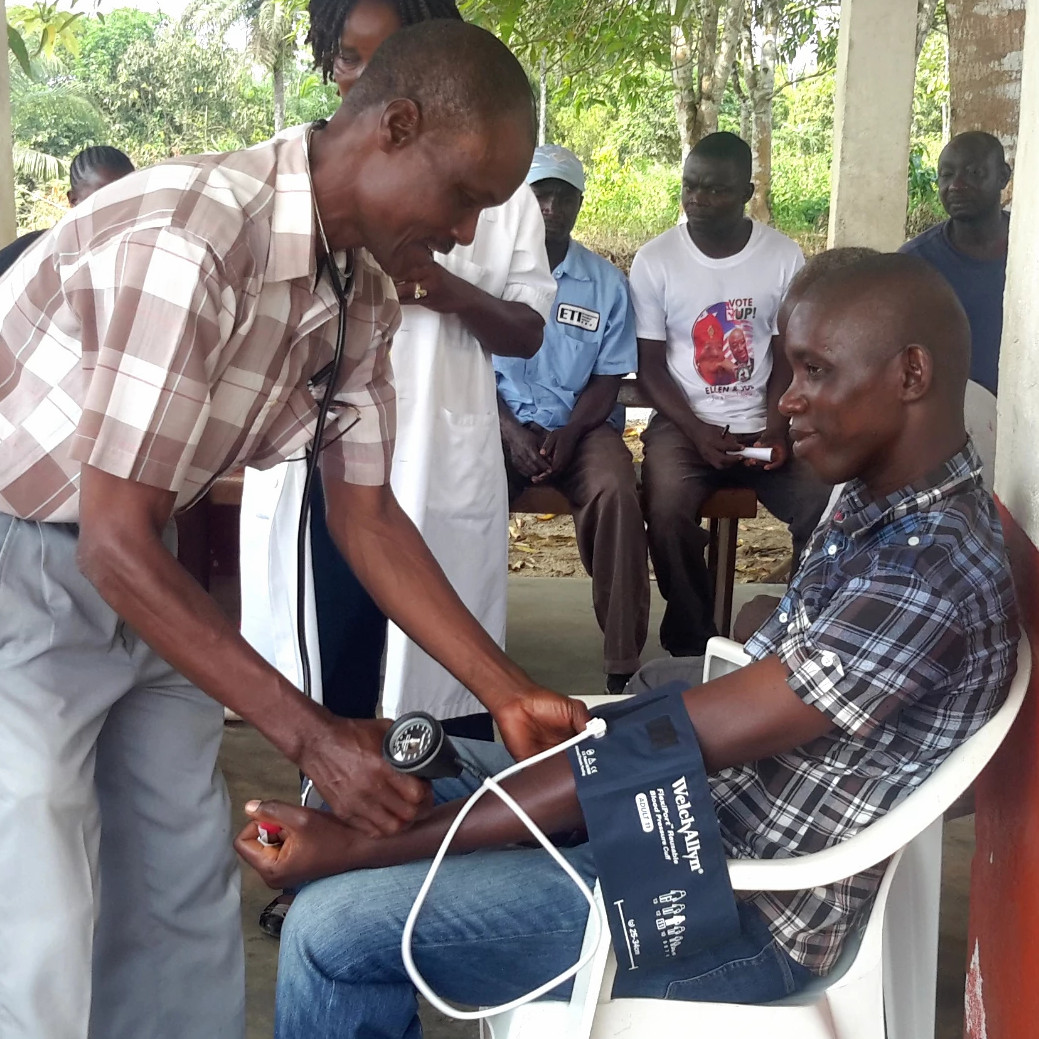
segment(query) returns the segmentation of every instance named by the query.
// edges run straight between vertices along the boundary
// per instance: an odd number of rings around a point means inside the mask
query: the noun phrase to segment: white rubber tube
[[[478,1020],[514,1009],[536,999],[575,974],[587,964],[594,953],[606,922],[595,903],[593,892],[517,802],[498,785],[500,781],[569,748],[590,737],[598,738],[605,734],[606,724],[602,718],[593,718],[583,732],[559,745],[507,768],[494,777],[490,777],[472,794],[453,821],[432,862],[406,921],[401,940],[402,957],[406,970],[419,992],[442,1013],[457,1020]],[[588,952],[569,968],[525,995],[500,1006],[471,1011],[462,1011],[445,1002],[430,987],[418,970],[412,955],[412,938],[417,919],[438,870],[456,833],[467,815],[483,795],[490,790],[507,805],[573,882],[589,905],[590,918],[595,924],[595,940],[588,944]]]

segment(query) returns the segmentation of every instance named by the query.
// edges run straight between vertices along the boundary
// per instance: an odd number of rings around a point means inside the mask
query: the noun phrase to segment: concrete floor
[[[539,682],[564,692],[593,693],[601,692],[601,637],[590,608],[590,581],[579,578],[511,578],[509,581],[509,653]],[[945,834],[936,1039],[961,1039],[964,969],[970,860],[973,853],[973,817],[948,823]],[[247,725],[226,725],[222,761],[238,819],[244,819],[239,807],[251,797],[277,797],[294,801],[298,787],[297,772]],[[256,925],[257,915],[272,895],[250,870],[243,871],[243,918],[247,971],[247,1039],[270,1039],[272,1029],[277,943],[261,933]],[[423,1014],[427,1039],[474,1039],[479,1033],[476,1024],[450,1021],[428,1009]],[[650,642],[644,660],[663,654],[654,641],[662,605],[654,589]],[[737,587],[737,596],[762,592],[763,585]]]

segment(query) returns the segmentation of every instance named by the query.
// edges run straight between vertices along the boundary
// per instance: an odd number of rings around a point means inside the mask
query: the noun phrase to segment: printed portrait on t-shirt
[[[748,318],[753,316],[755,309],[752,300],[742,299],[716,303],[704,309],[693,324],[692,333],[695,366],[700,376],[709,386],[721,386],[749,381],[754,369],[753,327]]]

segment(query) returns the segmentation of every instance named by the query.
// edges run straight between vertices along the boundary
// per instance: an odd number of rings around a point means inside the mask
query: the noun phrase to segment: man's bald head
[[[534,99],[527,76],[513,54],[492,34],[472,24],[446,19],[438,19],[407,26],[389,36],[377,49],[365,70],[341,106],[349,113],[359,114],[372,107],[405,97],[418,105],[427,128],[448,127],[454,131],[480,130],[505,117],[515,117],[521,133],[528,135],[532,147],[536,133]]]
[[[1011,178],[1011,170],[1005,159],[1003,146],[994,135],[980,131],[968,131],[953,138],[940,153],[937,169],[938,192],[941,202],[951,218],[968,224],[992,218],[1000,212],[1002,193]]]
[[[877,250],[867,247],[848,246],[829,249],[811,256],[790,282],[777,315],[777,324],[779,335],[784,335],[787,323],[794,308],[808,288],[825,274],[847,267],[867,257],[878,255]]]
[[[978,158],[990,159],[999,164],[1006,163],[1005,152],[1003,146],[999,139],[991,133],[978,130],[972,130],[955,135],[943,149],[943,154],[954,152],[964,152]]]
[[[963,402],[969,364],[970,338],[968,321],[952,289],[932,267],[912,255],[877,253],[819,274],[797,300],[786,328],[785,347],[794,377],[779,406],[790,419],[795,452],[831,483],[861,477],[875,494],[885,494],[921,478],[961,449],[964,443]]]
[[[481,211],[505,204],[521,184],[529,168],[534,146],[533,104],[529,85],[520,64],[502,43],[483,29],[457,21],[438,19],[411,25],[391,34],[382,42],[328,124],[312,137],[311,172],[317,206],[329,243],[335,248],[365,246],[387,273],[397,280],[416,280],[432,261],[432,254],[473,242]]]
[[[911,254],[869,254],[819,273],[802,293],[801,301],[823,309],[832,320],[845,325],[862,350],[877,356],[889,355],[911,344],[918,344],[926,349],[934,360],[935,382],[943,391],[962,398],[970,364],[970,327],[963,308],[948,282],[928,263]]]
[[[872,248],[863,246],[846,246],[828,249],[811,256],[790,282],[787,292],[788,296],[795,295],[799,298],[804,292],[822,276],[851,266],[865,259],[879,255],[878,251]]]

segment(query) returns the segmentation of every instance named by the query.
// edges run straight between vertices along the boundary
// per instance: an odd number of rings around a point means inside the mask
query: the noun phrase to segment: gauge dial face
[[[437,746],[433,725],[430,720],[423,718],[412,718],[404,721],[399,727],[394,729],[389,740],[389,754],[394,763],[401,765],[415,765],[427,759],[435,753]]]

